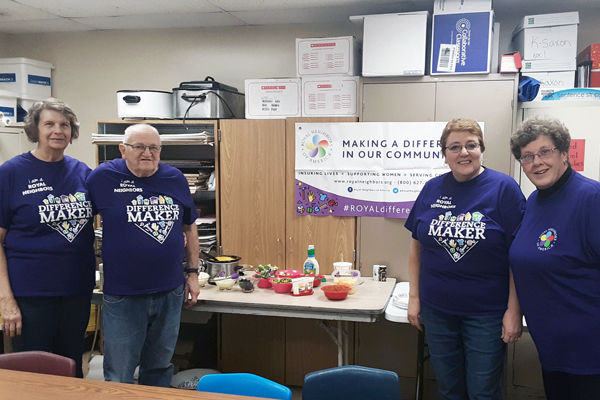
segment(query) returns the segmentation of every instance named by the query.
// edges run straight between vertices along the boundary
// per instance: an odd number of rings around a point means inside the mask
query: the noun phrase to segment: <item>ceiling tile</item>
[[[162,0],[104,0],[100,1],[82,0],[15,0],[22,4],[33,7],[65,17],[87,17],[110,16],[138,15],[153,14],[169,14],[207,12],[213,12],[222,11],[207,0],[172,0],[168,1]]]
[[[20,21],[12,21],[2,22],[0,25],[0,32],[8,33],[12,34],[29,33],[65,32],[96,30],[95,28],[84,25],[68,19],[60,18],[56,18],[54,19]]]
[[[244,25],[244,23],[227,13],[221,12],[215,13],[193,13],[171,14],[142,15],[134,16],[104,17],[74,18],[73,20],[99,29],[108,30],[116,29],[120,30],[131,29],[149,29],[172,28],[206,27],[215,26],[229,26]]]
[[[0,22],[9,21],[20,21],[42,19],[49,19],[56,18],[56,15],[42,11],[36,9],[28,6],[17,3],[11,0],[0,0]]]
[[[360,5],[369,5],[392,4],[398,5],[402,3],[410,3],[412,0],[208,0],[212,3],[225,11],[247,11],[270,10],[299,9],[313,8],[346,7]]]

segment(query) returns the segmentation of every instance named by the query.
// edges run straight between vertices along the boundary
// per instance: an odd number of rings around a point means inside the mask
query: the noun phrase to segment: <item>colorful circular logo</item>
[[[539,238],[537,245],[539,250],[544,251],[548,250],[554,247],[557,239],[557,233],[555,229],[549,228],[542,233]]]
[[[456,26],[457,31],[461,32],[466,29],[469,30],[470,30],[471,25],[469,20],[465,18],[462,18],[457,21]]]
[[[321,135],[315,134],[310,141],[307,141],[305,146],[308,150],[308,155],[313,158],[319,157],[320,158],[324,157],[327,153],[327,149],[329,146],[329,142],[325,139],[320,136]]]

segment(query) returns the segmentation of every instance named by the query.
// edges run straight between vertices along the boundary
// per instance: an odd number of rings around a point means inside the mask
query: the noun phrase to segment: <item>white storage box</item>
[[[17,99],[17,104],[19,104],[24,110],[28,112],[28,111],[34,103],[43,100],[44,100],[48,97],[27,96],[21,96],[21,97]]]
[[[550,59],[568,59],[577,57],[577,46],[578,24],[567,25],[522,29],[515,34],[512,39],[512,44],[513,50],[520,52],[524,60]]]
[[[361,46],[354,36],[347,36],[343,37],[317,38],[296,38],[296,68],[298,77],[329,75],[350,75],[348,76],[360,75],[361,59]]]
[[[288,79],[245,79],[245,93],[246,97],[245,106],[245,115],[247,119],[282,119],[288,117],[301,117],[301,81],[298,77]]]
[[[573,88],[575,80],[575,71],[561,71],[557,72],[535,72],[527,73],[526,75],[541,82],[540,85],[540,91],[534,101],[539,101],[547,94],[557,89]]]
[[[302,78],[302,117],[359,117],[360,105],[363,103],[360,101],[361,87],[361,77],[312,77],[310,78]]]
[[[521,73],[526,74],[527,76],[527,72],[542,72],[565,71],[576,71],[576,61],[575,57],[570,59],[550,59],[528,60],[523,60],[522,65]]]
[[[563,13],[544,14],[525,16],[513,30],[513,36],[519,31],[525,28],[536,28],[553,26],[568,25],[579,24],[579,16],[578,12],[567,12]]]
[[[363,52],[362,75],[366,77],[389,76],[422,76],[426,74],[428,48],[427,31],[428,33],[429,14],[426,10],[421,12],[355,16],[349,17],[354,23],[364,24],[363,33]]]
[[[6,121],[6,117],[10,121],[10,125],[11,124],[16,122],[16,113],[17,97],[17,93],[1,90],[0,91],[0,111],[4,116],[3,121]]]
[[[494,11],[453,14],[439,14],[433,16],[433,32],[431,54],[431,75],[452,74],[474,74],[478,73],[485,74],[490,72],[492,42],[494,31]]]
[[[19,97],[36,96],[44,98],[51,97],[51,70],[54,68],[52,64],[35,60],[24,58],[4,58],[0,60],[0,90],[5,90],[17,93]]]

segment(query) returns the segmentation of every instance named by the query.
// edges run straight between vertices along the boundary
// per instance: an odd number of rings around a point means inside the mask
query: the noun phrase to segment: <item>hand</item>
[[[22,317],[19,308],[15,299],[11,298],[12,299],[2,299],[0,302],[0,314],[2,318],[3,326],[3,330],[8,337],[14,337],[21,334],[22,330]]]
[[[421,309],[420,304],[420,299],[417,297],[409,297],[408,309],[407,313],[410,324],[416,327],[417,329],[422,330],[420,313]]]
[[[509,308],[505,313],[503,318],[502,337],[501,335],[502,340],[506,343],[513,343],[517,342],[520,338],[522,334],[522,316],[521,312],[515,311]]]
[[[185,286],[185,303],[187,308],[196,304],[197,300],[200,290],[198,279],[198,275],[195,273],[189,273],[186,279]]]

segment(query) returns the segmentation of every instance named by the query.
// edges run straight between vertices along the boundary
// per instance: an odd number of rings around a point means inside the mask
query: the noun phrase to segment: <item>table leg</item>
[[[344,365],[343,358],[343,351],[342,330],[342,322],[338,320],[337,323],[337,334],[338,354],[338,366],[340,366]]]
[[[342,321],[337,321],[337,336],[332,327],[322,321],[316,320],[315,321],[318,325],[328,333],[338,348],[338,366],[342,366],[345,365],[343,356],[344,352],[344,341],[346,344],[346,364],[348,364],[348,349],[347,351],[348,343],[348,334],[342,327]]]
[[[425,349],[425,339],[423,330],[418,330],[418,343],[417,364],[416,387],[416,400],[423,400],[423,389],[424,369],[424,365],[425,357],[424,353]]]

